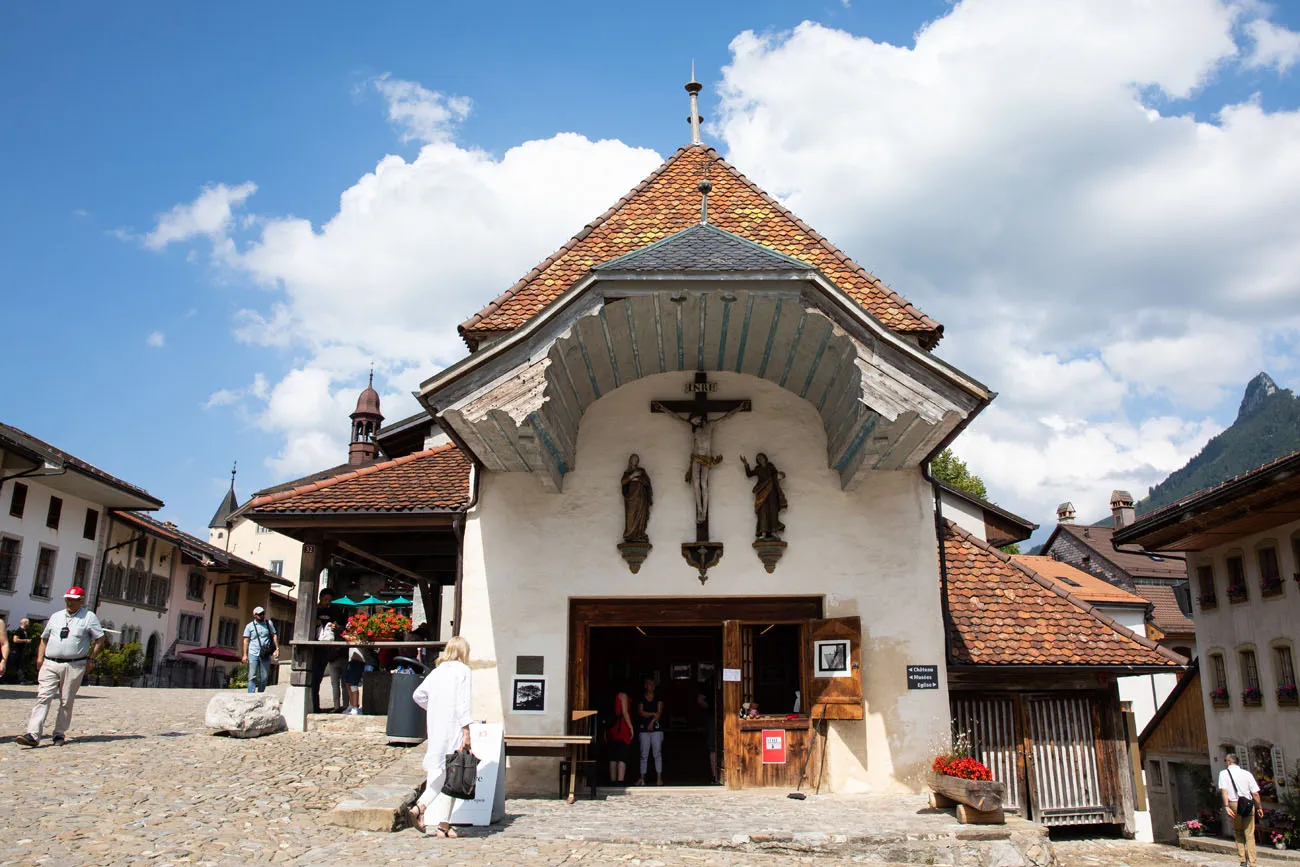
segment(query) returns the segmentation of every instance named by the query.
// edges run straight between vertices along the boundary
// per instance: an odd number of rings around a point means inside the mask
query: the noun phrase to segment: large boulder
[[[281,702],[277,697],[263,693],[246,693],[231,692],[214,695],[205,712],[205,726],[218,734],[226,734],[236,737],[246,738],[257,737],[286,730],[286,722],[281,711]]]

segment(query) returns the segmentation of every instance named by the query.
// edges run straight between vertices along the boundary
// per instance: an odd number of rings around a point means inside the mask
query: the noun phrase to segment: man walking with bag
[[[1264,817],[1259,787],[1254,777],[1250,772],[1238,767],[1238,756],[1230,752],[1225,759],[1226,767],[1220,773],[1218,782],[1225,807],[1233,822],[1234,833],[1241,865],[1256,866],[1255,819]]]
[[[277,634],[274,625],[266,617],[265,608],[258,606],[253,610],[253,620],[246,626],[243,636],[242,661],[246,664],[248,672],[247,693],[260,693],[265,691],[269,674],[269,667],[273,658],[278,655]]]
[[[85,675],[90,671],[94,656],[104,644],[105,633],[96,615],[84,609],[85,589],[73,586],[65,594],[65,610],[55,612],[46,623],[37,652],[38,682],[37,703],[30,716],[26,733],[15,738],[15,742],[28,747],[38,747],[51,702],[58,698],[60,703],[54,727],[53,742],[56,746],[63,745],[71,721],[76,694]]]

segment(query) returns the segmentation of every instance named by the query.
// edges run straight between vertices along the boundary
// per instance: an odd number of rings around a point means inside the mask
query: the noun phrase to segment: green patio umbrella
[[[364,599],[356,603],[357,606],[375,606],[388,604],[383,601],[371,595]]]
[[[400,596],[388,601],[387,605],[400,606],[413,605],[413,601],[404,597]]]
[[[345,595],[334,600],[332,604],[348,606],[358,606],[364,604],[352,600]]]

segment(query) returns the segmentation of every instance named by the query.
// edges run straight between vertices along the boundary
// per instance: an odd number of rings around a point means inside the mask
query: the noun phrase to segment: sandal
[[[459,835],[454,828],[439,826],[435,831],[434,836],[440,838],[449,838],[454,839],[459,837]]]
[[[423,808],[418,806],[414,806],[409,809],[409,819],[412,826],[423,833],[427,833],[423,818]]]

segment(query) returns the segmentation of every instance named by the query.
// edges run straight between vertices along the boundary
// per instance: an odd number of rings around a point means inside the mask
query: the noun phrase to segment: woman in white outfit
[[[427,750],[423,765],[428,777],[425,791],[411,810],[412,823],[426,834],[430,815],[437,822],[436,837],[458,837],[449,822],[454,803],[452,798],[441,793],[445,778],[445,764],[447,756],[470,744],[471,702],[471,672],[467,664],[470,650],[467,641],[458,635],[448,641],[433,670],[416,690],[413,696],[414,702],[427,711]]]

